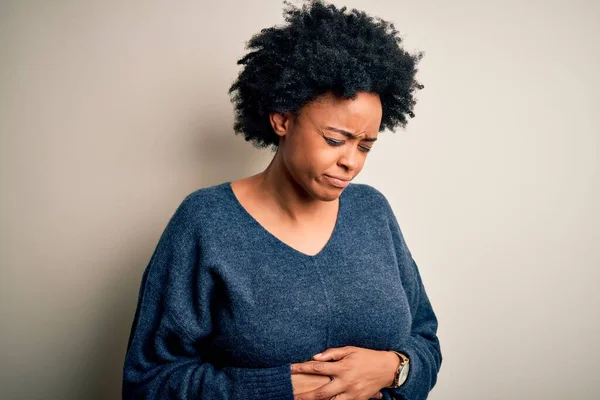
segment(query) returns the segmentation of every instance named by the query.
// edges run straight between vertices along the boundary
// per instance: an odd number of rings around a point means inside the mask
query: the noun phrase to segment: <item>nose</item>
[[[338,160],[338,166],[342,167],[347,171],[354,171],[359,167],[360,163],[359,157],[360,157],[358,148],[355,146],[343,146],[344,150],[340,156]]]

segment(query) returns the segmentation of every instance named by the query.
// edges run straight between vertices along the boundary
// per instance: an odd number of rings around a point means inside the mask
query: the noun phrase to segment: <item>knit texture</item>
[[[426,398],[436,382],[442,359],[437,332],[438,323],[418,271],[389,203],[381,193],[369,185],[351,183],[341,194],[337,221],[329,241],[318,254],[311,256],[294,249],[264,229],[237,200],[230,182],[195,190],[183,200],[168,223],[144,272],[125,359],[123,379],[123,398],[228,400],[232,399],[293,400],[290,364],[310,360],[316,354],[330,347],[355,346],[378,350],[394,350],[407,354],[410,359],[410,373],[404,385],[397,389],[382,389],[385,399],[417,400]]]

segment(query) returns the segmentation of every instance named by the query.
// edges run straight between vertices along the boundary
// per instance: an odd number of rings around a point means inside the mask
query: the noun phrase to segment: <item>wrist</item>
[[[397,371],[396,371],[392,385],[388,387],[393,389],[398,388],[403,385],[408,377],[410,366],[410,361],[407,355],[393,350],[391,352],[395,354],[400,361],[397,367]]]
[[[385,370],[385,374],[383,374],[385,378],[383,388],[385,388],[393,385],[395,379],[396,373],[401,362],[400,357],[395,353],[391,351],[383,351],[384,355]]]

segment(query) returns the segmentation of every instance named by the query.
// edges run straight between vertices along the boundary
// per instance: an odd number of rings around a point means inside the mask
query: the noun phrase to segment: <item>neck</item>
[[[285,215],[291,220],[295,222],[299,221],[314,220],[323,217],[331,213],[332,208],[337,208],[337,201],[333,202],[328,202],[313,198],[302,186],[300,186],[286,168],[280,156],[280,152],[277,152],[270,163],[264,171],[256,176],[258,189],[266,198],[267,204],[273,204]]]

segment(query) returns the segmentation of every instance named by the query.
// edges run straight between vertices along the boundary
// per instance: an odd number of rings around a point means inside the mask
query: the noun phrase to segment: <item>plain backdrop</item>
[[[281,0],[159,1],[5,1],[0,2],[0,359],[1,399],[115,399],[120,397],[122,366],[142,274],[162,232],[178,204],[193,190],[257,173],[265,167],[273,154],[257,150],[233,132],[233,107],[226,92],[240,70],[235,61],[245,54],[245,42],[262,28],[283,23]],[[600,390],[597,384],[600,328],[600,173],[600,101],[600,4],[595,1],[456,1],[350,0],[333,3],[360,9],[394,22],[410,51],[425,51],[417,76],[426,88],[419,92],[415,118],[402,130],[383,132],[357,181],[373,185],[389,197],[437,314],[444,361],[431,399],[599,399]]]

